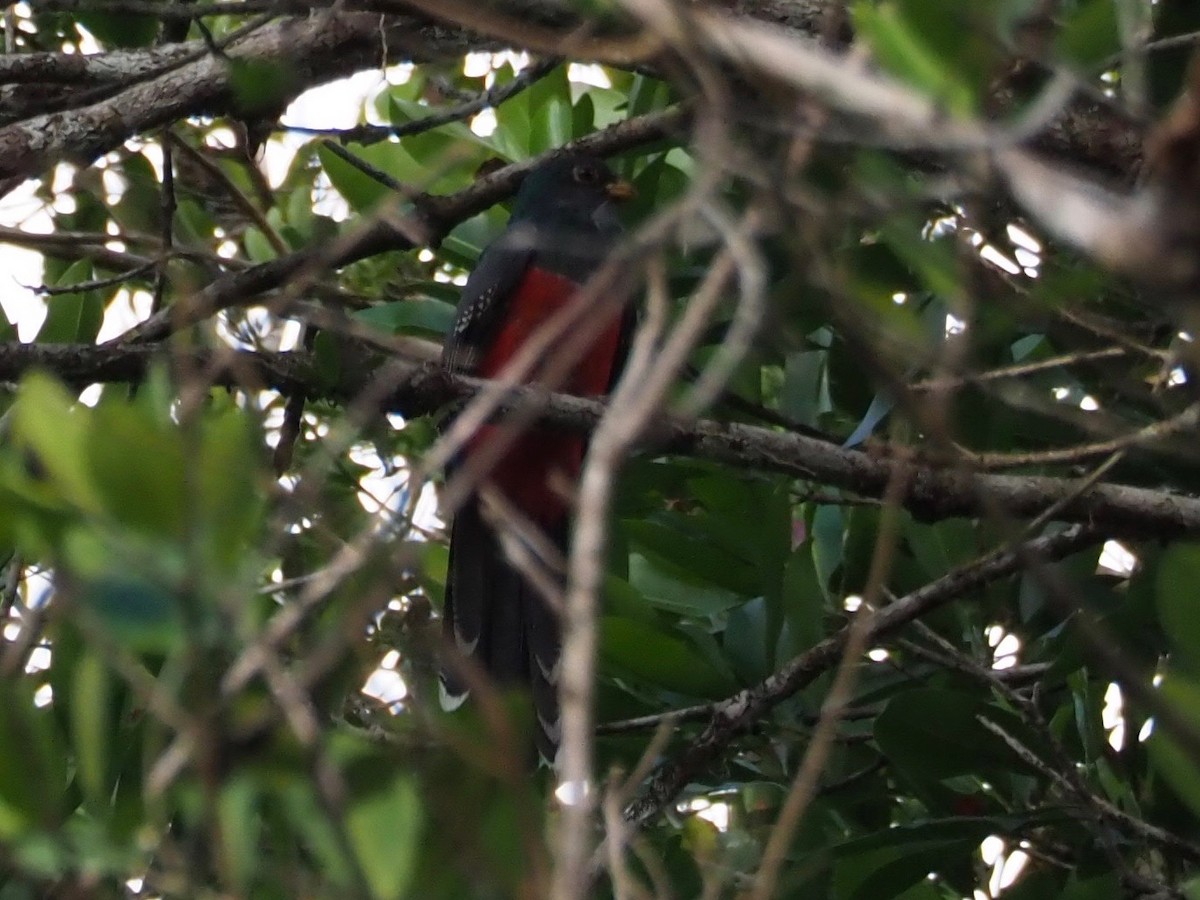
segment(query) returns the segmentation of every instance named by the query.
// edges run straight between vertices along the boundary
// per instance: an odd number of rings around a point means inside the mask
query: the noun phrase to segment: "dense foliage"
[[[1200,519],[1192,310],[1200,275],[1200,99],[1188,93],[1187,61],[1200,13],[1188,0],[884,0],[675,4],[666,0],[322,3],[57,0],[10,7],[0,65],[0,251],[17,277],[0,298],[0,607],[0,897],[576,897],[1095,898],[1200,896]],[[594,739],[567,741],[563,774],[528,771],[528,706],[479,684],[470,709],[442,713],[435,678],[447,538],[436,508],[463,495],[440,474],[464,436],[443,426],[452,407],[462,422],[505,413],[596,434],[576,505],[580,535],[568,565],[566,644],[592,690],[564,701]],[[635,298],[644,346],[607,406],[438,376],[435,361],[465,274],[506,220],[506,205],[527,165],[569,145],[603,154],[639,191],[625,211],[630,235],[599,294]],[[359,72],[316,98],[305,90]]]

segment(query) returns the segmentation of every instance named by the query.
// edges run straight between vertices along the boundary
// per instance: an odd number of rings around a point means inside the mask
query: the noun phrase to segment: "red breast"
[[[507,498],[532,519],[546,526],[563,520],[569,504],[561,485],[574,483],[581,467],[585,442],[581,436],[543,428],[530,428],[514,439],[488,477],[488,482],[502,489]],[[571,300],[579,286],[573,280],[546,270],[531,266],[509,300],[503,326],[481,360],[478,372],[481,377],[494,378],[539,328]],[[601,330],[575,363],[560,390],[582,396],[601,396],[609,387],[615,364],[620,332],[620,315],[614,313],[610,324]],[[486,445],[503,426],[484,426],[470,442],[473,449]]]

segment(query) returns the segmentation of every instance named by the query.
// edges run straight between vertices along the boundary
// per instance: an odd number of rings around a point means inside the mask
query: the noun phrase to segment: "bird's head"
[[[629,199],[635,193],[630,183],[618,178],[602,159],[588,154],[565,154],[537,167],[527,175],[517,195],[513,211],[513,221],[531,221],[540,226],[552,226],[574,231],[599,230],[607,231],[617,226],[613,203]]]

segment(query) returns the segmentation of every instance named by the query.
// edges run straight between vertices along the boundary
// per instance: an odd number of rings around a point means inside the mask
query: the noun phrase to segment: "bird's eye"
[[[593,165],[584,163],[579,165],[574,168],[573,173],[574,180],[578,183],[586,185],[595,184],[599,182],[600,178],[600,173],[597,167]]]

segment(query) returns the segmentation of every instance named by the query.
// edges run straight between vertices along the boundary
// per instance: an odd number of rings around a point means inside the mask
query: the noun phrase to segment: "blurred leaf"
[[[260,428],[252,415],[232,402],[213,409],[203,420],[198,469],[197,505],[205,523],[214,561],[231,570],[247,546],[251,546],[261,523],[265,477],[265,464]]]
[[[86,654],[79,661],[74,671],[70,708],[71,712],[71,735],[77,763],[79,780],[85,796],[94,809],[99,810],[107,806],[110,800],[112,784],[110,778],[111,740],[113,733],[111,702],[113,691],[112,679],[107,667],[99,657],[93,654]]]
[[[1121,894],[1120,879],[1116,873],[1109,872],[1100,875],[1090,876],[1073,873],[1069,876],[1068,883],[1057,896],[1058,900],[1106,900]]]
[[[353,800],[345,818],[349,837],[374,898],[378,900],[392,900],[408,893],[417,862],[416,858],[422,829],[421,802],[416,786],[406,772],[382,776],[381,784],[366,795]]]
[[[259,861],[258,851],[261,823],[258,808],[258,790],[253,778],[247,776],[235,777],[225,782],[221,789],[217,805],[217,810],[223,847],[230,871],[236,884],[245,886],[249,884]]]
[[[288,819],[306,852],[311,854],[316,859],[324,880],[333,886],[347,888],[352,881],[352,870],[341,849],[344,843],[339,834],[314,795],[315,787],[309,779],[285,785],[278,796],[288,814]],[[381,781],[381,785],[387,785],[388,781]]]
[[[124,160],[121,171],[126,184],[125,190],[111,210],[114,220],[125,230],[130,232],[157,233],[161,230],[162,210],[159,177],[144,152],[130,155]]]
[[[109,514],[133,528],[152,534],[181,538],[190,511],[186,487],[187,469],[182,441],[174,429],[165,429],[141,406],[115,399],[94,408],[85,453],[91,477]]]
[[[894,408],[895,403],[888,395],[880,393],[876,396],[858,424],[850,435],[842,444],[846,447],[855,447],[863,443],[875,433],[880,424]]]
[[[86,441],[92,411],[74,405],[73,399],[58,382],[47,376],[35,373],[23,379],[17,402],[13,409],[13,437],[16,444],[33,453],[33,467],[44,471],[64,497],[84,508],[94,508],[100,504],[86,457]]]
[[[949,0],[906,0],[876,4],[862,0],[852,8],[856,31],[865,38],[884,67],[942,103],[953,113],[963,115],[971,113],[977,102],[974,70],[981,60],[971,60],[961,43],[967,30],[958,26],[967,7]]]
[[[785,377],[780,404],[781,411],[796,421],[809,426],[816,426],[819,416],[829,410],[830,404],[825,377],[825,351],[811,351],[791,354],[786,358]]]
[[[249,227],[243,237],[249,258],[255,262],[265,262],[273,259],[278,255],[270,242],[263,233],[256,227]]]
[[[181,645],[185,638],[182,613],[177,598],[159,587],[131,575],[113,575],[85,585],[80,592],[79,603],[93,613],[113,637],[136,653],[165,654]]]
[[[67,781],[66,764],[68,757],[52,711],[48,706],[36,707],[34,699],[35,686],[27,680],[0,682],[0,836],[10,840],[31,827],[51,828],[58,825],[67,811],[65,807]]]
[[[633,77],[633,82],[628,92],[627,118],[634,118],[658,110],[666,108],[669,102],[670,89],[668,84],[663,80],[636,73]]]
[[[954,242],[940,238],[927,239],[924,235],[923,223],[914,218],[906,221],[889,221],[883,232],[882,236],[887,245],[919,279],[922,285],[933,294],[945,300],[952,300],[960,295],[962,288],[962,266],[957,256],[957,249]]]
[[[102,43],[113,47],[132,48],[149,46],[159,34],[159,19],[150,15],[81,11],[76,14],[77,21]]]
[[[1103,61],[1118,54],[1121,48],[1117,15],[1117,4],[1111,0],[1085,0],[1076,5],[1066,18],[1057,36],[1056,46],[1059,54],[1066,60],[1085,70],[1092,70]]]
[[[817,643],[824,635],[824,594],[818,577],[813,555],[801,547],[792,553],[786,565],[782,601],[783,621],[775,664],[800,653]]]
[[[233,92],[235,107],[241,116],[251,116],[272,113],[293,94],[299,76],[288,63],[279,60],[253,59],[234,57],[230,62],[230,82]]]
[[[575,103],[572,112],[571,133],[576,134],[587,134],[597,127],[595,104],[592,95],[589,91],[583,94]],[[599,127],[606,127],[616,120],[615,112],[612,116],[605,115]]]

